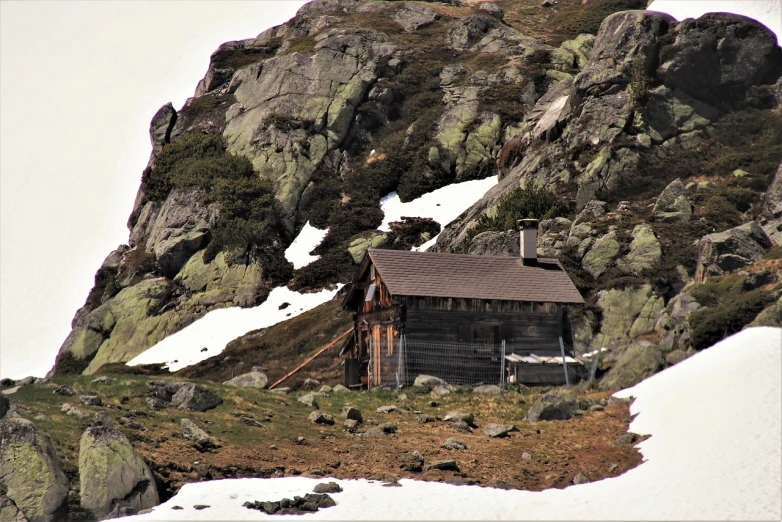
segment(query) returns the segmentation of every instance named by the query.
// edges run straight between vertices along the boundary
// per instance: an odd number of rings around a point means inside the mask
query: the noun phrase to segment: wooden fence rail
[[[320,355],[343,339],[348,335],[354,331],[352,327],[341,334],[335,339],[324,346],[320,348],[307,359],[293,370],[285,375],[270,386],[269,387],[270,390],[274,388],[296,373],[313,360]]]

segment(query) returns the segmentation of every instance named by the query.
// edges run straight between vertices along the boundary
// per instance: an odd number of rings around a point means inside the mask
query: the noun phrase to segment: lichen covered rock
[[[80,498],[82,506],[88,509],[101,519],[118,515],[121,508],[129,507],[136,511],[153,507],[160,502],[154,478],[148,466],[136,453],[129,441],[122,432],[107,427],[93,427],[87,429],[81,437],[79,452]]]
[[[32,422],[21,418],[8,418],[0,422],[0,483],[7,499],[0,507],[1,514],[20,519],[18,512],[32,522],[47,522],[56,520],[55,513],[63,504],[69,489],[69,482],[63,471],[62,462],[48,437],[39,431]]]

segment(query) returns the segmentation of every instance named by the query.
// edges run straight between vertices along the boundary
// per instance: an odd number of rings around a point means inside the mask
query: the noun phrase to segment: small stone
[[[456,423],[461,421],[473,427],[474,417],[472,413],[466,413],[459,411],[452,411],[447,413],[443,419],[444,421]]]
[[[630,445],[634,443],[637,439],[637,435],[634,433],[626,433],[616,439],[616,444],[621,445]]]
[[[318,411],[313,411],[309,416],[309,420],[317,424],[334,425],[335,421],[331,415]]]
[[[183,508],[183,507],[176,505],[172,507],[172,510],[182,510]]]
[[[350,393],[350,389],[340,384],[338,384],[332,388],[332,393]]]
[[[498,489],[507,490],[516,489],[511,484],[501,480],[494,480],[489,484],[493,487]]]
[[[283,395],[288,395],[291,391],[290,387],[280,387],[272,390],[271,391],[271,392]]]
[[[458,466],[455,460],[446,459],[448,460],[440,460],[429,463],[424,466],[424,471],[428,471],[434,469],[445,471],[451,470],[454,471],[460,471]]]
[[[419,451],[413,451],[408,453],[403,454],[401,458],[402,462],[402,466],[404,470],[412,472],[418,472],[422,471],[422,467],[424,463],[424,458]]]
[[[465,443],[455,438],[448,438],[441,446],[441,447],[452,450],[463,450],[467,448]]]
[[[618,467],[618,463],[613,463],[608,467],[608,471],[609,473],[613,473],[619,466]]]
[[[582,473],[578,473],[574,478],[572,482],[575,485],[589,483],[590,481],[589,477],[586,474]]]
[[[105,384],[112,384],[116,380],[112,378],[107,376],[101,376],[91,381],[92,383]]]
[[[532,459],[532,455],[531,454],[527,452],[523,452],[521,456],[522,459],[525,460],[530,460]]]
[[[391,413],[399,411],[396,405],[385,405],[380,407],[379,407],[375,410],[379,413]]]
[[[358,420],[352,419],[346,419],[343,424],[343,427],[349,431],[350,432],[354,432],[357,428],[359,424]]]
[[[313,489],[313,493],[338,493],[343,491],[340,485],[332,481],[333,482],[320,483],[316,485]]]
[[[396,433],[397,429],[396,425],[392,423],[384,423],[378,426],[378,428],[382,430],[383,430],[383,432],[387,434],[391,434]]]
[[[591,406],[590,406],[589,410],[592,411],[604,411],[604,406],[603,406],[599,404],[595,404]]]
[[[435,422],[438,420],[436,416],[425,414],[419,414],[416,418],[417,422],[422,423],[430,423]]]
[[[78,393],[77,392],[73,387],[63,385],[53,391],[53,393],[60,395],[67,396],[74,396]]]
[[[201,510],[206,509],[212,507],[209,505],[198,504],[193,506],[193,508],[197,510]]]
[[[162,410],[172,405],[168,402],[157,398],[151,397],[146,399],[146,403],[151,409],[156,410]]]
[[[304,404],[310,408],[319,409],[319,405],[317,402],[313,393],[309,393],[302,396],[297,399],[300,403]]]
[[[111,418],[109,413],[105,411],[100,411],[95,414],[95,424],[102,426],[111,427]]]
[[[302,386],[303,389],[312,390],[319,387],[321,384],[318,380],[310,378],[306,378]]]
[[[488,423],[484,428],[484,433],[492,438],[497,438],[506,437],[509,431],[509,427],[501,424],[493,423]]]
[[[342,410],[342,416],[346,419],[355,420],[359,423],[363,421],[363,417],[361,411],[355,407],[345,406]]]
[[[386,436],[386,432],[382,429],[379,427],[374,427],[367,430],[361,434],[361,436],[366,437],[382,437]]]
[[[482,385],[476,387],[472,390],[474,394],[483,395],[501,395],[502,391],[501,387],[497,385]]]
[[[465,485],[474,485],[475,481],[474,480],[462,477],[453,477],[446,479],[446,483],[450,485],[460,486]]]
[[[131,429],[139,430],[143,430],[145,428],[141,424],[127,417],[121,417],[119,420],[119,424]]]
[[[329,386],[328,385],[324,385],[320,387],[319,393],[326,394],[331,393],[333,389]]]
[[[275,445],[270,445],[269,448],[271,450],[276,450],[279,448]]]
[[[452,422],[450,423],[451,427],[461,432],[468,433],[472,432],[472,429],[469,424],[468,424],[464,421],[459,420],[461,421]]]
[[[102,404],[100,397],[93,395],[88,396],[80,396],[80,400],[83,405],[98,406]]]

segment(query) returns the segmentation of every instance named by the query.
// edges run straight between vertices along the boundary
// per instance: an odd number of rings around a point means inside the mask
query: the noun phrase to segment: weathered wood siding
[[[406,306],[404,322],[405,333],[408,338],[430,342],[473,342],[473,331],[475,327],[497,327],[500,340],[505,340],[507,353],[550,355],[560,355],[559,338],[563,330],[563,323],[558,305],[551,303],[539,303],[467,299],[407,297],[405,301]],[[570,339],[564,341],[569,345]]]

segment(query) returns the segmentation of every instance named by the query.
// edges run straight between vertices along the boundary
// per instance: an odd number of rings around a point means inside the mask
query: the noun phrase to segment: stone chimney
[[[538,219],[520,219],[518,223],[520,230],[520,251],[523,266],[537,266],[537,239]]]

